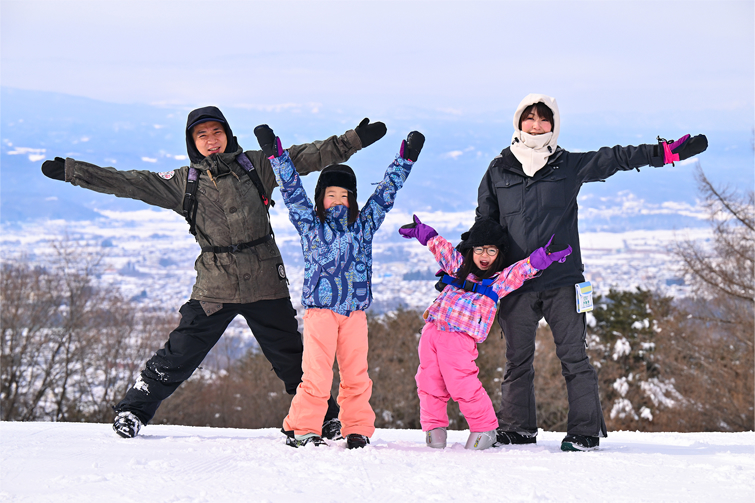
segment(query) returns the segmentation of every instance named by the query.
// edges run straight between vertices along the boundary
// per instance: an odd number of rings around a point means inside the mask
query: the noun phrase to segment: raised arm
[[[365,238],[371,241],[373,236],[384,220],[386,214],[394,205],[396,192],[401,189],[423,147],[425,139],[421,133],[413,130],[402,143],[399,153],[386,171],[383,179],[377,186],[375,191],[360,211],[359,218],[364,230]]]
[[[314,171],[319,171],[331,164],[344,162],[359,150],[372,144],[384,136],[386,132],[386,127],[384,123],[380,122],[369,123],[369,119],[364,119],[355,129],[346,131],[343,135],[332,136],[324,140],[298,145],[293,145],[286,149],[300,176],[304,176]],[[264,185],[271,192],[278,185],[267,156],[261,150],[252,150],[245,152],[259,173]]]
[[[546,245],[536,250],[527,258],[519,261],[505,269],[500,273],[493,285],[494,291],[502,298],[522,286],[525,281],[534,277],[541,271],[547,268],[555,262],[563,263],[572,252],[571,245],[552,245],[553,235]]]
[[[313,204],[307,195],[302,185],[301,181],[288,152],[282,149],[280,140],[268,125],[261,125],[256,127],[254,131],[263,153],[268,159],[285,203],[289,211],[289,218],[300,234],[307,232],[314,223],[316,216]]]

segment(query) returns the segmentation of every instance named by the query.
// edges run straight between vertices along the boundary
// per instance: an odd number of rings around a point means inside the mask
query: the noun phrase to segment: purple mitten
[[[430,239],[438,235],[436,231],[431,227],[422,223],[416,215],[413,215],[413,223],[402,226],[398,231],[401,236],[408,239],[415,238],[425,247]]]
[[[554,248],[561,248],[556,245],[550,246],[554,236],[554,234],[545,246],[534,251],[530,256],[530,263],[535,269],[542,270],[547,269],[552,263],[557,261],[561,263],[565,261],[567,256],[571,254],[573,249],[568,244],[564,249],[554,250]]]

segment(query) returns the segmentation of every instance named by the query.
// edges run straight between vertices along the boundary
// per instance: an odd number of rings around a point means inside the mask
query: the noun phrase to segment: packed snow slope
[[[0,428],[1,466],[0,502],[149,502],[334,502],[379,501],[402,502],[425,501],[620,501],[755,502],[755,433],[662,433],[610,432],[598,451],[584,453],[562,452],[559,447],[564,433],[540,432],[537,445],[493,448],[483,451],[465,451],[466,431],[449,431],[449,446],[443,451],[425,447],[422,431],[378,429],[367,449],[347,450],[344,441],[329,442],[329,446],[294,449],[285,445],[282,435],[275,429],[250,430],[158,425],[147,426],[136,439],[122,439],[106,424],[40,423],[1,423]]]

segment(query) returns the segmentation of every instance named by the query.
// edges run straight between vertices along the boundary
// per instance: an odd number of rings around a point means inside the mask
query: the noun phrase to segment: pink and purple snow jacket
[[[479,344],[486,339],[496,314],[496,304],[491,298],[479,293],[469,292],[448,284],[428,309],[425,317],[428,322],[433,321],[438,329],[445,331],[465,332]],[[540,271],[531,266],[528,257],[510,266],[494,276],[492,287],[500,299],[522,286],[525,281],[537,275]],[[462,265],[463,257],[443,236],[435,236],[428,241],[428,247],[443,271],[454,276]],[[477,283],[481,281],[471,273],[466,279]]]

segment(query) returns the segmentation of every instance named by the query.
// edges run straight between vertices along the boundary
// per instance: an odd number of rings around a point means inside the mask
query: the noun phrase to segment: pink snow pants
[[[283,428],[301,435],[312,433],[320,435],[333,379],[334,356],[339,364],[340,383],[337,401],[340,407],[339,418],[342,424],[342,436],[355,433],[371,437],[374,432],[375,415],[369,403],[372,390],[372,382],[368,374],[368,332],[365,311],[354,311],[347,317],[326,309],[309,308],[303,318],[304,324],[303,337],[302,380],[292,401],[289,412],[283,423]]]
[[[457,402],[472,432],[482,432],[496,430],[498,423],[492,403],[478,377],[479,370],[475,363],[478,354],[475,340],[463,332],[450,332],[438,330],[433,322],[428,322],[423,329],[419,344],[419,356],[420,364],[415,379],[417,384],[420,403],[420,420],[423,431],[428,431],[435,428],[448,426],[447,403],[450,397]]]

